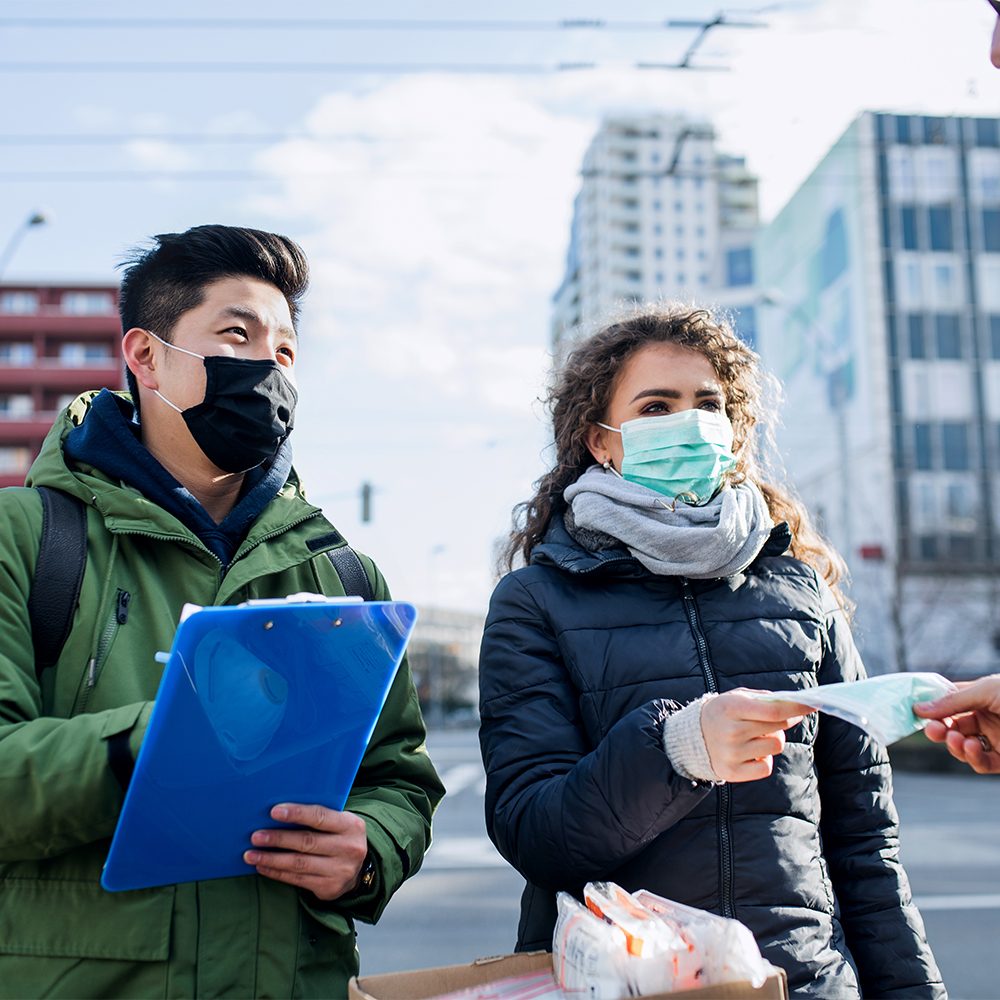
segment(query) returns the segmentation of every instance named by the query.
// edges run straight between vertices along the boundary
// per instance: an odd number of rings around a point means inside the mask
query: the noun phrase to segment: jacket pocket
[[[138,962],[165,962],[169,956],[170,930],[173,907],[173,887],[111,894],[91,881],[17,879],[0,880],[0,955],[102,959]]]

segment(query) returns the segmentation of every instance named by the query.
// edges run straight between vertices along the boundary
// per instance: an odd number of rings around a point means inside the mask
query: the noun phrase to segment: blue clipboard
[[[271,807],[287,800],[342,810],[418,616],[413,605],[399,602],[363,602],[355,598],[320,599],[298,595],[285,601],[258,601],[236,606],[185,609],[168,657],[156,698],[100,882],[110,892],[254,873],[241,858],[255,829],[284,826],[269,817]]]

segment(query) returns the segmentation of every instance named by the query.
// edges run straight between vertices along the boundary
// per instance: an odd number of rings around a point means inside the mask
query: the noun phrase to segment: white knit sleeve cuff
[[[690,780],[719,784],[723,783],[713,769],[701,726],[701,710],[706,701],[717,696],[710,692],[667,717],[663,726],[663,747],[675,770],[682,776]]]

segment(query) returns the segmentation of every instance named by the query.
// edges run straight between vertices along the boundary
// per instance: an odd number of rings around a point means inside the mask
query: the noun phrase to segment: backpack
[[[35,487],[41,496],[43,515],[42,530],[37,563],[28,602],[28,611],[34,645],[36,676],[40,677],[43,670],[56,663],[69,636],[78,602],[87,560],[87,517],[85,504],[79,499],[60,490],[48,487]],[[374,600],[374,593],[367,573],[357,553],[347,544],[326,553],[339,577],[347,595],[360,596],[366,601]],[[316,541],[327,543],[330,535]]]

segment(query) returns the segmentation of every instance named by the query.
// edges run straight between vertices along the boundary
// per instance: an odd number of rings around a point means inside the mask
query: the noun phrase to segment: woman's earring
[[[606,460],[602,463],[602,465],[605,471],[610,471],[611,467],[610,461]]]

